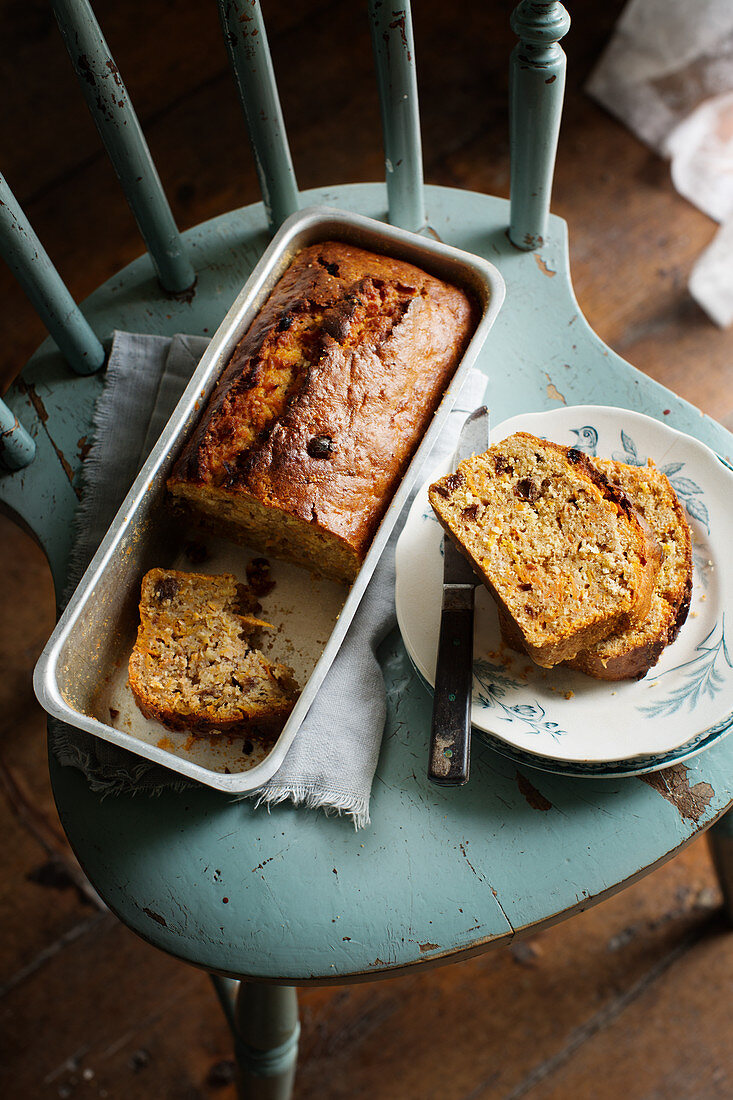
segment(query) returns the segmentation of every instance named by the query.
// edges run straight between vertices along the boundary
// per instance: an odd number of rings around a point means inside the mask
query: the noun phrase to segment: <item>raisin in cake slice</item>
[[[649,612],[643,621],[608,636],[594,646],[580,652],[569,662],[572,667],[598,678],[611,681],[642,678],[657,662],[664,648],[674,641],[688,614],[692,588],[692,563],[690,531],[680,504],[668,479],[652,465],[636,467],[605,459],[592,459],[593,463],[613,483],[617,485],[627,494],[649,525],[662,548],[663,558],[657,576]]]
[[[235,577],[229,574],[213,576],[152,568],[143,578],[140,606],[140,623],[137,640],[129,661],[129,683],[141,712],[174,730],[188,730],[195,733],[244,732],[273,736],[282,728],[297,699],[298,688],[289,669],[268,659],[254,646],[253,639],[259,629],[268,625],[248,612]]]
[[[625,494],[580,452],[518,432],[484,454],[467,459],[450,475],[430,486],[429,499],[438,519],[484,580],[524,650],[541,666],[549,667],[569,659],[613,632],[643,618],[648,612],[661,555],[651,531]]]

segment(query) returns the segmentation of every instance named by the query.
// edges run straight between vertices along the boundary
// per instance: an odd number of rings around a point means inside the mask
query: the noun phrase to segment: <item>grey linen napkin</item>
[[[268,805],[286,801],[350,815],[357,829],[369,824],[369,799],[386,717],[384,680],[376,654],[377,646],[396,625],[394,605],[394,549],[398,534],[395,530],[380,560],[338,654],[281,767],[272,779],[248,796]],[[160,337],[116,332],[114,337],[104,388],[95,408],[92,445],[84,466],[84,492],[78,514],[66,597],[70,596],[135,477],[166,422],[209,341],[195,336]],[[191,781],[88,734],[49,719],[52,748],[61,763],[82,769],[94,789],[106,793],[157,793],[165,788],[182,789],[192,785]],[[449,420],[429,458],[424,476],[454,450],[458,431],[468,413],[481,403],[486,383],[485,375],[471,370]]]

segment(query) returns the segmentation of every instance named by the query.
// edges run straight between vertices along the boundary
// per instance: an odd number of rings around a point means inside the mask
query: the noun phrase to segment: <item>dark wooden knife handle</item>
[[[469,772],[473,662],[474,586],[457,586],[445,592],[441,622],[435,683],[428,771],[428,778],[439,785],[456,786],[467,783]]]

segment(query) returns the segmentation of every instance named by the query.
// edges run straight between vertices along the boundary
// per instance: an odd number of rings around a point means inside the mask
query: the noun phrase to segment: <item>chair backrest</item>
[[[137,222],[162,287],[173,296],[187,293],[196,278],[126,89],[88,0],[52,0],[53,9],[88,105]],[[541,245],[546,228],[565,81],[565,55],[558,43],[569,28],[569,17],[559,0],[521,0],[513,15],[512,26],[519,39],[510,63],[511,196],[509,238],[518,249],[533,250]],[[426,226],[415,56],[409,0],[367,0],[381,111],[389,222],[417,232]],[[218,0],[222,27],[250,137],[265,209],[272,230],[299,207],[299,196],[259,0]],[[4,179],[0,175],[0,251],[22,285],[69,365],[80,374],[97,371],[105,362],[104,346],[79,310]],[[34,459],[34,442],[5,404],[0,401],[0,460],[9,469],[20,469]]]

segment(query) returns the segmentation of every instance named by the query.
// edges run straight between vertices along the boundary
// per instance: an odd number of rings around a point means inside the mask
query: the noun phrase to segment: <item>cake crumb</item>
[[[166,736],[161,737],[157,743],[157,747],[163,750],[167,751],[171,751],[174,747],[172,741]]]
[[[573,690],[569,690],[565,692],[564,693],[564,697],[567,701],[573,698],[575,694]]]

